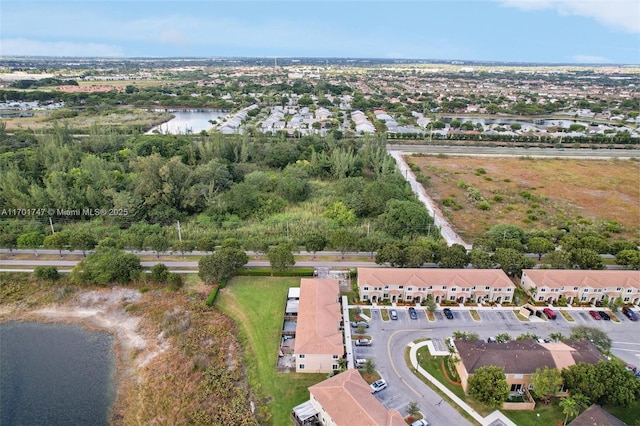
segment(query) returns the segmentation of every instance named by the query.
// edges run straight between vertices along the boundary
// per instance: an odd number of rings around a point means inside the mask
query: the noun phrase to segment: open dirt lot
[[[584,220],[590,222],[617,221],[621,226],[621,232],[612,236],[616,238],[640,239],[640,162],[625,160],[539,159],[508,157],[414,156],[409,158],[431,180],[426,190],[440,206],[463,238],[469,241],[493,225],[500,223],[509,223],[528,229],[541,229],[562,225],[569,221]]]

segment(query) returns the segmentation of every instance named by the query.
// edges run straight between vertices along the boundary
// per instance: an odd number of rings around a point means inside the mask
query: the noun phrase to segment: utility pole
[[[287,240],[289,240],[289,223],[287,220],[286,224]]]
[[[53,218],[49,217],[49,222],[52,235],[53,234],[55,233],[52,221],[52,219]]]
[[[177,226],[179,241],[182,242],[181,229],[180,223],[181,222],[177,221]]]

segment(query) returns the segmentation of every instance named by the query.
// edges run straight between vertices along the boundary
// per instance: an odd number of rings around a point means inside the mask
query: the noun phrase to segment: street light
[[[535,426],[539,425],[538,424],[538,422],[540,415],[540,413],[536,413],[536,417]]]

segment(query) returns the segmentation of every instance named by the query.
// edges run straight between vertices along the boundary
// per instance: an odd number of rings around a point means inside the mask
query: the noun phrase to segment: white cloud
[[[502,5],[509,7],[514,7],[527,11],[552,9],[562,15],[572,15],[591,18],[604,25],[617,30],[635,34],[640,33],[640,3],[636,0],[499,0]]]
[[[11,39],[0,39],[0,56],[57,56],[90,57],[94,56],[111,57],[120,57],[124,56],[124,52],[120,47],[112,45],[93,43],[59,42],[46,42],[21,38],[15,38]]]
[[[592,55],[577,54],[570,57],[574,62],[584,64],[598,64],[611,63],[612,61],[605,57],[600,56]]]

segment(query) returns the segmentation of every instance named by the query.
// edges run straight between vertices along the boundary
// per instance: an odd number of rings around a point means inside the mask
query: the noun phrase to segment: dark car
[[[627,307],[624,307],[622,310],[623,314],[630,320],[632,321],[636,321],[638,320],[638,316],[634,311]]]
[[[445,308],[443,311],[447,319],[453,319],[454,317],[453,313],[452,312],[449,308]]]
[[[611,319],[609,315],[606,312],[602,311],[598,311],[598,313],[603,320],[609,321]]]
[[[418,319],[418,316],[415,308],[411,307],[407,310],[409,311],[409,315],[411,319],[416,320]]]
[[[597,320],[601,320],[601,317],[597,311],[591,310],[589,311],[589,315],[591,315],[593,319]]]

